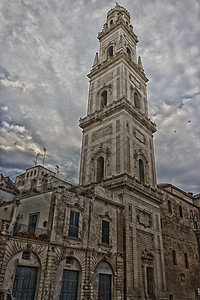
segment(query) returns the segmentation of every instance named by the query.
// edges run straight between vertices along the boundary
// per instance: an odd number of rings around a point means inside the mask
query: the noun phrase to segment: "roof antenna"
[[[35,161],[34,159],[33,161],[35,164],[36,167],[39,156],[44,156],[38,152],[36,155]]]
[[[45,147],[43,147],[43,167],[44,167],[46,155],[47,157],[51,157],[51,156],[46,154],[46,150],[47,151]]]

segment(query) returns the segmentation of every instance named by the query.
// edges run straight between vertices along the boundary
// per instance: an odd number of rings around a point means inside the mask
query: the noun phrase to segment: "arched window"
[[[107,105],[107,91],[103,91],[105,92],[102,92],[101,97],[101,106],[102,108]]]
[[[131,52],[129,48],[127,47],[126,51],[127,50],[128,57],[131,59]]]
[[[113,56],[113,46],[111,46],[108,48],[107,55],[108,53],[108,58]]]
[[[140,103],[139,98],[137,93],[134,93],[134,104],[136,108],[140,109]]]
[[[102,181],[102,180],[104,177],[104,157],[100,156],[97,160],[97,181]]]
[[[111,26],[113,24],[113,20],[111,18],[110,23]]]
[[[139,174],[140,182],[143,182],[144,184],[144,164],[142,160],[140,158],[139,160]]]

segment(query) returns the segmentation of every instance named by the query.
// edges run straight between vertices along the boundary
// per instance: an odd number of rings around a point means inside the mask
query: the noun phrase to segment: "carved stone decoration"
[[[100,130],[98,130],[92,133],[92,142],[98,141],[100,139],[108,135],[111,135],[113,131],[112,129],[112,125],[107,125],[109,126],[106,126]]]
[[[137,140],[141,143],[145,144],[146,142],[145,136],[138,130],[133,128],[133,134]]]
[[[143,264],[148,265],[153,265],[154,257],[152,253],[147,251],[147,250],[146,248],[143,252],[142,250],[142,260]]]
[[[149,212],[148,214],[144,209],[144,211],[140,210],[137,210],[137,221],[146,228],[152,227],[152,216]]]

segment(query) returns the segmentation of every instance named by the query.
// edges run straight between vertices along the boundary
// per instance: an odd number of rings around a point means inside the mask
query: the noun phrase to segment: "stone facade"
[[[47,228],[51,228],[47,234],[48,238],[45,240],[41,240],[40,227],[36,227],[34,231],[38,234],[33,236],[23,233],[21,237],[22,230],[11,233],[2,230],[0,235],[1,243],[0,253],[1,261],[0,281],[1,287],[12,290],[17,299],[21,299],[15,291],[16,276],[18,267],[37,269],[37,279],[35,289],[35,299],[60,299],[63,275],[64,271],[77,271],[79,274],[79,281],[77,293],[77,299],[98,299],[98,279],[99,273],[107,274],[111,277],[112,285],[112,295],[113,299],[124,299],[123,280],[123,211],[122,198],[115,194],[100,187],[97,187],[90,191],[89,197],[82,196],[81,193],[73,193],[63,188],[58,188],[51,192],[38,194],[21,200],[18,210],[18,216],[31,214],[36,212],[40,213],[40,222],[47,219]],[[70,214],[72,211],[79,214],[79,219],[78,236],[69,235],[70,219]],[[102,222],[105,221],[109,223],[109,240],[106,244],[102,239]],[[22,221],[28,225],[30,223],[22,217],[16,224],[21,226],[16,228],[22,228]],[[39,210],[39,199],[43,203]],[[0,212],[4,207],[6,205],[1,205]]]
[[[196,204],[194,198],[191,194],[185,193],[177,188],[169,184],[163,184],[159,186],[164,190],[164,201],[160,207],[161,211],[162,230],[164,254],[166,270],[167,293],[174,299],[197,299],[197,293],[200,281],[199,248],[198,240],[197,240],[200,227],[199,208]]]

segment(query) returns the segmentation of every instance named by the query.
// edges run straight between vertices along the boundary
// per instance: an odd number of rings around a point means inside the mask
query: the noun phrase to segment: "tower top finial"
[[[118,2],[115,2],[117,7],[118,6],[119,6]]]

